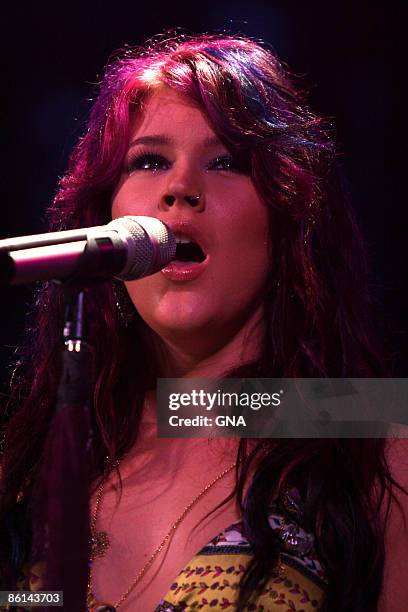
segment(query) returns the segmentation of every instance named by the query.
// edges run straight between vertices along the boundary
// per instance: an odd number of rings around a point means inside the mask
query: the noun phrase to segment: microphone
[[[176,250],[176,240],[174,234],[159,219],[143,216],[126,216],[115,219],[106,225],[13,238],[0,240],[0,284],[5,285],[26,283],[49,280],[64,282],[79,282],[83,284],[115,277],[121,280],[132,280],[153,274],[166,266],[174,257]]]

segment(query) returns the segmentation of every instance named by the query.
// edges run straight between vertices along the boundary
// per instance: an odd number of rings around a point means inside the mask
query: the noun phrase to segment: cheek
[[[153,185],[144,185],[142,181],[138,181],[126,177],[119,184],[113,195],[111,209],[112,219],[127,215],[144,216],[154,216],[158,209],[154,204],[157,200],[155,196],[155,190]]]
[[[125,215],[128,207],[129,194],[127,193],[126,182],[125,183],[126,178],[122,176],[119,183],[115,189],[113,194],[111,207],[112,219]]]
[[[268,216],[266,206],[258,199],[253,198],[243,201],[241,206],[230,215],[225,221],[224,227],[230,230],[224,233],[223,245],[226,253],[233,253],[236,260],[236,265],[244,267],[250,266],[256,274],[256,268],[259,267],[260,271],[264,270],[270,266],[270,258]]]
[[[161,303],[163,300],[163,293],[160,286],[159,280],[156,274],[134,281],[126,282],[125,285],[129,295],[136,309],[142,318],[151,328],[156,329],[155,320],[157,317],[161,307]]]
[[[231,230],[228,237],[229,244],[225,244],[224,252],[231,254],[230,261],[225,261],[227,275],[229,268],[231,279],[225,281],[230,284],[230,290],[245,301],[259,295],[266,283],[271,268],[267,210],[264,204],[257,199],[252,201],[252,206],[246,206],[228,220]]]
[[[156,301],[160,299],[160,292],[159,292],[153,276],[149,276],[135,281],[125,282],[125,285],[134,305],[140,312],[146,310],[146,307],[153,311]]]

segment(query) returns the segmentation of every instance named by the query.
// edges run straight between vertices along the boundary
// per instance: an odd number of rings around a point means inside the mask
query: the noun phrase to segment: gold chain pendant
[[[116,612],[116,608],[110,604],[105,602],[97,602],[92,593],[88,593],[87,602],[87,612]]]
[[[235,467],[237,463],[233,463],[203,488],[191,501],[184,509],[158,546],[145,564],[135,577],[131,584],[115,605],[105,602],[97,602],[92,592],[92,561],[90,565],[88,586],[87,603],[87,612],[117,612],[118,608],[138,584],[167,543],[171,541],[172,535],[177,528],[191,509],[212,486]],[[106,532],[93,529],[97,522],[99,506],[103,491],[103,482],[99,490],[91,530],[91,560],[97,557],[103,556],[110,545],[109,537]]]
[[[91,556],[90,554],[92,560],[98,557],[102,557],[110,545],[110,541],[108,535],[105,531],[93,531],[91,535]]]

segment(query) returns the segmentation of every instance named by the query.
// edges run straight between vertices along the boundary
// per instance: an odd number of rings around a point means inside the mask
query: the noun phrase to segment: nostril
[[[197,206],[198,205],[200,200],[200,196],[198,195],[196,196],[186,196],[184,197],[185,201],[193,207]]]
[[[176,197],[172,195],[168,195],[164,196],[164,198],[165,203],[169,206],[172,206],[174,204]]]

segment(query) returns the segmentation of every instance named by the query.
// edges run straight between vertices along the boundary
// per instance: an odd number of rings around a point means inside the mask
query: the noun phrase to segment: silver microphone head
[[[117,277],[121,280],[134,280],[158,272],[173,259],[176,251],[176,239],[173,233],[162,222],[155,218],[143,216],[124,216],[114,220],[107,225],[105,229],[116,231],[119,237],[127,246],[127,261],[125,267]]]

